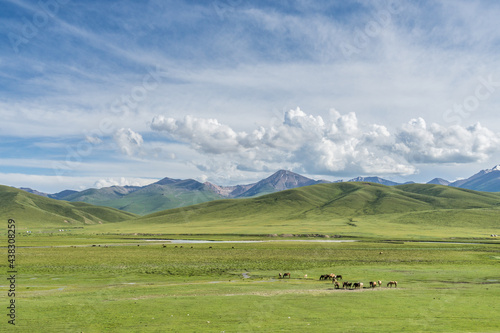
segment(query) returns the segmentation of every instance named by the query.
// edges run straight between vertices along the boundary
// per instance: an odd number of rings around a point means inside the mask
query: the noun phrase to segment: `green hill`
[[[187,207],[159,212],[145,216],[140,220],[147,221],[159,221],[164,216],[177,221],[185,215],[190,215],[190,220],[205,219],[265,217],[264,216],[283,219],[291,219],[317,216],[340,217],[349,217],[379,214],[405,213],[413,211],[424,211],[440,209],[464,209],[500,207],[500,195],[496,193],[486,193],[438,185],[412,184],[389,187],[381,184],[347,182],[341,183],[321,184],[279,192],[255,198],[234,200],[220,200]]]
[[[255,198],[246,199],[213,201],[192,206],[164,211],[148,215],[136,220],[125,222],[121,226],[135,227],[148,225],[152,230],[176,233],[303,233],[318,232],[338,234],[376,234],[378,229],[385,227],[400,230],[401,234],[423,231],[426,227],[430,230],[441,227],[463,228],[463,233],[467,233],[470,228],[486,229],[491,228],[497,230],[500,225],[497,217],[500,212],[500,193],[485,193],[439,185],[423,184],[413,184],[394,186],[388,186],[372,183],[347,182],[314,185],[275,193]]]
[[[216,200],[180,208],[166,210],[140,217],[136,215],[111,208],[93,205],[81,202],[69,202],[50,199],[5,186],[0,186],[0,218],[6,220],[10,217],[23,222],[30,228],[84,226],[90,232],[105,232],[187,234],[316,234],[369,237],[402,237],[406,238],[439,237],[484,237],[499,233],[500,223],[500,193],[479,192],[446,186],[427,184],[412,184],[392,186],[363,182],[346,182],[313,185],[274,193],[254,198]],[[141,201],[133,203],[140,207]]]
[[[115,222],[121,222],[136,217],[136,215],[131,213],[121,211],[113,208],[97,206],[81,202],[69,202],[52,199],[29,193],[19,189],[0,185],[0,219],[5,221],[10,218],[15,219],[19,226],[27,228],[64,227],[79,226]]]
[[[125,187],[115,186],[99,189],[89,189],[79,192],[73,193],[60,199],[73,202],[78,201],[85,202],[90,204],[110,207],[133,213],[142,215],[173,208],[187,206],[208,201],[216,200],[221,198],[221,196],[213,192],[205,185],[193,180],[175,180],[166,178],[158,182],[142,187]]]

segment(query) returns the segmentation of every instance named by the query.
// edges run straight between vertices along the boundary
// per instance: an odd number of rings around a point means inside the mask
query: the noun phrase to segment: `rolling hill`
[[[19,189],[0,185],[0,219],[5,220],[12,218],[17,221],[19,227],[28,228],[62,227],[66,228],[70,227],[104,223],[120,222],[137,217],[134,214],[107,207],[96,206],[81,202],[69,202],[56,200],[33,194],[27,192]]]
[[[457,236],[466,237],[498,233],[500,226],[500,193],[479,192],[442,185],[422,184],[411,184],[392,186],[366,182],[344,182],[338,183],[317,184],[278,192],[252,198],[215,200],[185,207],[166,210],[143,216],[139,216],[111,208],[96,206],[81,202],[66,202],[43,197],[5,186],[0,186],[0,217],[4,219],[13,218],[30,228],[41,228],[83,226],[93,232],[105,232],[191,234],[195,233],[210,234],[309,234],[313,233],[335,235],[369,237],[384,237],[429,238]]]
[[[22,188],[22,190],[45,197],[74,202],[80,201],[92,204],[110,207],[142,215],[173,208],[183,207],[205,202],[227,198],[241,198],[254,197],[283,190],[327,182],[321,180],[317,181],[289,171],[281,170],[256,183],[244,185],[226,186],[219,186],[208,182],[202,183],[192,179],[180,179],[164,178],[152,184],[141,187],[137,186],[114,186],[97,189],[93,188],[81,191],[64,191],[54,194],[48,194],[27,188]]]
[[[479,192],[439,185],[421,184],[412,184],[392,186],[363,182],[336,183],[321,184],[293,189],[254,198],[237,200],[219,200],[192,206],[164,211],[144,216],[132,222],[142,225],[151,224],[176,225],[218,227],[224,226],[229,230],[237,226],[253,226],[254,230],[273,229],[272,226],[280,226],[281,231],[285,225],[298,230],[305,225],[314,226],[318,222],[328,227],[328,222],[346,224],[360,218],[372,217],[383,218],[390,221],[410,223],[438,223],[453,224],[453,219],[456,219],[456,227],[470,222],[463,221],[454,213],[461,212],[466,216],[471,217],[463,212],[473,212],[482,214],[487,211],[487,221],[477,221],[478,225],[499,226],[498,213],[500,213],[500,194]],[[439,220],[433,220],[431,215],[420,221],[414,214],[439,214]],[[442,212],[449,213],[450,218],[442,217]]]
[[[114,186],[97,189],[93,188],[78,192],[71,193],[57,199],[75,202],[79,201],[91,204],[110,207],[137,214],[144,214],[173,208],[186,206],[208,201],[216,200],[223,198],[219,194],[215,193],[206,185],[191,179],[184,180],[168,178],[163,179],[150,185],[141,187],[135,186]]]
[[[80,192],[68,190],[53,194],[42,193],[28,188],[23,188],[25,191],[50,198],[75,202],[79,201],[97,205],[106,206],[141,215],[145,215],[169,209],[184,207],[200,203],[229,198],[251,198],[286,190],[317,184],[328,184],[328,181],[311,179],[286,170],[281,170],[268,177],[252,184],[228,186],[221,186],[207,182],[201,183],[192,179],[179,179],[165,178],[152,184],[141,187],[137,186],[114,186],[97,189],[88,189]],[[500,165],[490,169],[481,171],[470,178],[450,183],[444,179],[436,178],[432,180],[427,184],[446,185],[452,187],[470,189],[478,191],[500,192]],[[368,182],[391,186],[397,186],[401,184],[377,177],[356,177],[347,182],[364,183]]]

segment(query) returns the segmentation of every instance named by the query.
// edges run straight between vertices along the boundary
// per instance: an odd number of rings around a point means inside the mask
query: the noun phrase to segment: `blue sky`
[[[284,168],[318,179],[336,180],[375,175],[397,181],[427,181],[436,176],[454,180],[500,164],[500,56],[499,3],[495,1],[255,1],[231,0],[197,1],[98,1],[44,0],[38,1],[2,0],[0,20],[0,184],[33,188],[47,192],[114,185],[147,184],[163,177],[192,178],[222,185],[252,182]]]

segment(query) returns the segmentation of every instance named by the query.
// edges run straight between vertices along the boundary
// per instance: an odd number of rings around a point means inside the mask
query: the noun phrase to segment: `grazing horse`
[[[352,285],[353,284],[347,281],[345,281],[343,282],[343,286],[344,290],[346,288],[350,288]]]
[[[329,273],[328,279],[330,279],[334,280],[336,277],[336,275],[332,273],[330,275]]]
[[[287,277],[287,275],[289,279],[291,276],[292,275],[288,272],[284,273],[283,274],[283,278]]]
[[[396,288],[397,286],[397,281],[390,281],[389,283],[388,281],[387,287],[392,287],[394,285]]]
[[[379,280],[377,282],[380,287],[382,283],[382,282],[383,281]]]
[[[355,289],[357,288],[361,288],[363,287],[363,283],[359,282],[355,282],[357,283],[353,283],[352,287]]]
[[[338,281],[334,281],[335,290],[336,289],[340,289],[340,285]]]
[[[327,280],[329,277],[329,275],[327,274],[323,275],[321,275],[319,279],[320,280]]]
[[[336,279],[338,280],[342,280],[342,278],[343,280],[342,275],[336,275]]]
[[[371,288],[375,288],[377,286],[377,282],[374,281],[370,281],[369,283]]]
[[[280,279],[283,278],[283,274],[281,273],[279,273],[279,277]]]

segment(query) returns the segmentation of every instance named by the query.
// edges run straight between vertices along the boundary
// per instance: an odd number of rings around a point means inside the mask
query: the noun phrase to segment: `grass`
[[[5,220],[13,218],[22,222],[22,227],[26,230],[34,229],[43,230],[49,228],[68,228],[94,224],[119,222],[131,219],[137,217],[137,215],[112,208],[100,206],[96,206],[79,202],[73,203],[55,200],[36,195],[31,194],[21,190],[5,186],[0,186],[0,219]]]
[[[0,188],[0,219],[16,218],[16,262],[17,266],[16,291],[17,331],[78,332],[256,332],[313,332],[328,330],[348,332],[498,332],[500,287],[498,268],[500,261],[499,240],[489,236],[497,233],[500,196],[438,186],[399,186],[388,188],[378,184],[324,184],[247,199],[216,201],[141,217],[112,209],[85,204],[54,201],[9,188]],[[318,281],[320,274],[341,273],[345,280],[363,282],[367,287],[369,281],[383,280],[383,287],[355,290],[335,290],[331,281]],[[147,239],[178,239],[245,240],[264,240],[258,243],[171,244]],[[332,240],[357,239],[350,243],[305,242],[300,240]],[[278,279],[278,272],[291,272],[292,279]],[[386,282],[397,279],[399,288],[386,288]],[[0,324],[0,330],[10,331],[6,321]],[[7,272],[6,259],[0,265],[2,271]],[[434,241],[452,241],[460,244],[438,243]],[[6,229],[1,236],[7,240]]]
[[[76,247],[20,248],[18,254],[18,330],[31,331],[43,326],[47,331],[88,332],[115,331],[241,332],[312,331],[328,327],[344,332],[496,332],[499,326],[497,299],[500,295],[500,281],[497,268],[500,256],[500,249],[495,245],[484,245],[366,242],[344,243],[287,242],[191,244],[164,246],[143,241],[139,247],[109,242],[110,247]],[[319,275],[333,272],[343,275],[345,280],[364,282],[365,286],[372,280],[384,280],[383,288],[352,291],[334,290],[331,282],[318,281]],[[277,279],[277,272],[291,271],[292,279]],[[388,280],[398,280],[398,289],[384,287]],[[249,275],[248,279],[243,278],[243,272]]]
[[[498,232],[500,205],[500,195],[496,193],[483,193],[437,185],[426,185],[416,184],[391,187],[369,183],[338,183],[336,184],[321,184],[290,190],[250,199],[228,200],[220,200],[187,207],[160,212],[124,222],[109,228],[110,232],[132,232],[143,226],[152,232],[161,233],[201,233],[212,234],[235,233],[246,234],[265,233],[269,234],[294,233],[318,233],[330,235],[365,237],[412,237],[416,238],[477,237],[483,238]]]
[[[211,234],[235,234],[244,235],[267,234],[321,234],[330,236],[410,239],[487,238],[492,234],[499,234],[500,193],[483,193],[443,186],[415,184],[391,187],[370,183],[337,183],[333,184],[319,184],[247,199],[218,200],[181,208],[163,211],[141,217],[111,208],[81,203],[52,200],[7,187],[0,187],[0,218],[5,219],[14,217],[20,221],[18,228],[38,232],[53,233],[61,229],[68,229],[75,233],[100,233]]]

